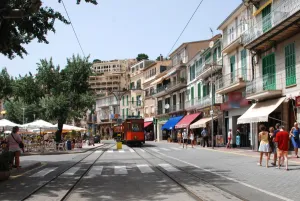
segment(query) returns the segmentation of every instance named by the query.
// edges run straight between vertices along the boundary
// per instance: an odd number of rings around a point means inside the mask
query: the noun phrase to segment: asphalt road
[[[113,141],[106,141],[105,147],[79,154],[23,157],[24,160],[37,160],[42,161],[44,165],[13,179],[0,183],[0,200],[21,200],[25,197],[29,200],[94,200],[115,201],[120,200],[124,201],[153,200],[214,200],[218,201],[233,200],[270,200],[274,201],[281,200],[299,200],[298,180],[300,172],[298,164],[291,164],[291,171],[278,170],[274,168],[265,168],[256,166],[257,158],[216,151],[206,148],[193,148],[184,149],[176,144],[148,142],[141,148],[131,148],[124,145],[122,150],[117,150]]]

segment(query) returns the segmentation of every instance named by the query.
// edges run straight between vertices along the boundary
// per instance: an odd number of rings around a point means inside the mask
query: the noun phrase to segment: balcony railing
[[[278,0],[278,5],[274,4],[273,3],[272,11],[268,15],[263,18],[259,15],[252,21],[256,21],[243,35],[242,41],[245,46],[261,36],[265,33],[272,29],[275,25],[276,26],[300,10],[300,1],[298,0],[280,0],[279,2]]]
[[[224,49],[231,44],[241,37],[244,32],[248,29],[248,22],[245,21],[245,22],[238,25],[239,26],[233,27],[234,28],[228,30],[228,28],[223,34],[223,49]]]
[[[251,70],[249,69],[242,69],[240,68],[228,74],[222,76],[222,78],[218,79],[215,84],[216,91],[218,91],[236,84],[240,82],[243,82],[251,80],[252,74]]]
[[[186,78],[182,78],[182,79],[180,78],[179,80],[171,82],[169,84],[161,86],[157,88],[156,89],[153,94],[154,95],[164,92],[166,93],[168,92],[172,92],[172,90],[176,90],[177,88],[178,87],[186,85]]]
[[[246,88],[246,97],[248,97],[265,92],[282,90],[285,87],[283,81],[283,73],[278,73],[274,74],[270,74],[260,77],[256,78],[252,81],[247,83]]]
[[[193,108],[198,108],[196,109],[204,108],[209,106],[213,103],[214,104],[218,104],[222,103],[222,96],[215,95],[214,100],[212,103],[212,99],[210,95],[207,96],[203,97],[199,99],[197,96],[196,98],[186,101],[185,103],[185,107],[186,109]]]
[[[196,69],[196,77],[201,76],[203,73],[212,68],[212,66],[210,65],[217,66],[217,69],[221,68],[219,67],[222,66],[222,58],[220,57],[218,57],[217,60],[213,60],[212,58],[206,61],[201,67]],[[214,70],[216,69],[214,68],[213,68]]]
[[[179,111],[184,109],[184,104],[182,103],[177,103],[179,104],[171,105],[170,108],[170,112],[174,112]]]

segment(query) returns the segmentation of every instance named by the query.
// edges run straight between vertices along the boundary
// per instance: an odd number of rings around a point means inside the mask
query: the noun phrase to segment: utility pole
[[[23,112],[23,123],[24,125],[25,115],[25,107],[22,108]]]

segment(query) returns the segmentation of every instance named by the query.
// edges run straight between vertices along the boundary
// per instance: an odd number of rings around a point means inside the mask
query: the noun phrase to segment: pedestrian
[[[227,135],[228,140],[226,148],[231,148],[232,132],[232,129],[229,129],[228,136]]]
[[[294,126],[291,130],[290,132],[291,138],[292,143],[294,148],[296,158],[299,158],[298,153],[299,143],[300,145],[299,140],[299,132],[300,134],[299,130],[300,132],[298,125],[297,121],[296,123],[295,121]]]
[[[273,133],[272,139],[274,148],[273,151],[274,156],[273,157],[273,163],[270,163],[274,166],[276,166],[277,158],[277,149],[278,145],[277,147],[277,142],[275,141],[276,135],[280,130],[280,125],[278,122],[275,126],[275,130],[276,129]]]
[[[262,166],[262,162],[263,154],[265,154],[267,155],[266,166],[268,169],[268,164],[270,152],[269,139],[269,134],[266,130],[266,127],[263,125],[261,125],[260,128],[261,132],[259,134],[259,138],[260,144],[259,149],[260,155],[260,159],[258,165],[261,166]]]
[[[195,137],[193,132],[194,131],[190,130],[190,134],[189,137],[191,144],[192,148],[194,148],[194,141]]]
[[[181,146],[182,135],[180,130],[179,130],[177,135],[177,139],[180,146]]]
[[[183,143],[183,149],[184,147],[184,143],[186,145],[186,149],[187,149],[188,137],[188,135],[186,129],[184,129],[182,133]]]
[[[13,161],[11,161],[12,168],[13,167],[18,169],[21,168],[20,163],[20,157],[21,151],[22,149],[24,153],[24,145],[20,136],[18,133],[19,132],[19,128],[18,126],[14,126],[11,133],[7,138],[8,146],[9,147],[9,151],[13,153],[13,157],[14,157],[12,160],[14,159],[15,163],[13,166]]]
[[[208,133],[206,129],[207,128],[203,128],[202,133],[201,131],[201,135],[203,138],[203,147],[205,147],[205,143],[206,144],[208,148]]]
[[[289,140],[290,136],[288,132],[284,130],[284,126],[280,126],[280,130],[276,135],[275,142],[279,143],[278,144],[278,148],[277,151],[279,159],[278,160],[278,167],[276,168],[280,169],[281,163],[282,158],[284,157],[286,162],[286,169],[288,172],[288,158]]]
[[[274,145],[273,139],[274,133],[274,129],[275,128],[271,127],[269,129],[269,144],[270,148],[269,161],[270,159],[270,158],[275,146]]]

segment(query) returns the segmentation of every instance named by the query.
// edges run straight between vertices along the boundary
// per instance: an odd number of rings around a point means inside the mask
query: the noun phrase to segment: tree
[[[0,99],[6,99],[11,96],[12,96],[13,92],[13,84],[14,80],[10,76],[8,73],[6,68],[3,68],[0,73]]]
[[[147,54],[141,53],[139,54],[138,55],[136,59],[138,60],[136,61],[148,60],[149,58]]]
[[[0,52],[9,58],[12,59],[17,55],[23,58],[23,55],[28,53],[23,45],[28,44],[33,41],[31,40],[37,39],[39,42],[48,44],[49,43],[46,37],[49,31],[55,32],[55,21],[59,20],[60,21],[66,24],[70,24],[64,16],[60,13],[49,7],[41,7],[41,0],[1,0],[0,5]],[[84,0],[88,3],[97,4],[97,0]],[[82,0],[77,0],[78,5]],[[59,4],[62,0],[58,0]]]

